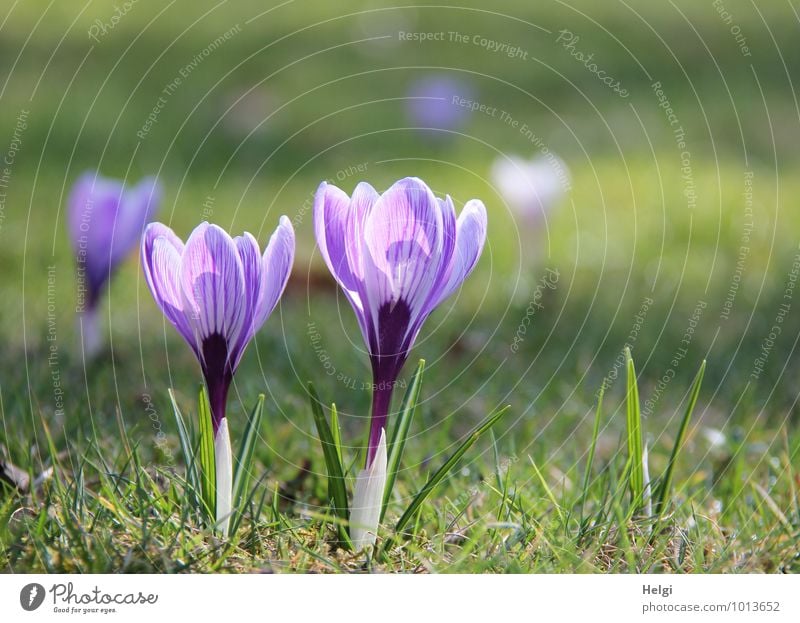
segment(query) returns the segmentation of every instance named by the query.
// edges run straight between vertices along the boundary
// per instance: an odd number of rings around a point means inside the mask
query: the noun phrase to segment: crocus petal
[[[455,209],[453,202],[450,196],[446,195],[445,199],[437,199],[442,215],[442,238],[443,242],[442,253],[442,258],[451,258],[456,244],[457,230],[457,221]],[[443,260],[441,270],[441,278],[446,277],[448,266],[448,262]]]
[[[136,245],[139,240],[143,230],[155,215],[160,204],[162,192],[156,177],[148,177],[139,182],[135,187],[124,192],[113,223],[113,236],[110,260],[113,266],[122,260]]]
[[[68,200],[68,224],[70,236],[76,251],[81,243],[85,246],[87,241],[92,248],[109,255],[112,230],[118,207],[124,195],[124,189],[122,183],[112,179],[105,178],[93,172],[87,172],[80,176],[73,187]]]
[[[241,263],[246,287],[246,310],[245,315],[250,316],[255,308],[258,301],[261,295],[261,288],[262,266],[259,246],[255,238],[250,233],[246,232],[241,236],[233,238]]]
[[[364,298],[372,320],[377,326],[381,308],[386,305],[392,308],[401,301],[408,307],[410,317],[415,318],[423,312],[424,305],[440,274],[443,245],[443,221],[442,212],[436,198],[424,182],[416,178],[407,178],[396,183],[380,197],[367,217],[364,229],[364,236],[367,252],[364,257]]]
[[[381,436],[377,451],[371,464],[357,474],[350,518],[350,536],[355,551],[360,551],[375,544],[377,535],[381,512],[387,473],[387,451],[385,430],[381,430]]]
[[[348,217],[350,212],[350,198],[340,189],[323,181],[316,192],[314,202],[314,222],[315,232],[321,254],[333,276],[345,290],[356,291],[356,281],[345,254],[345,247]]]
[[[156,302],[169,321],[174,325],[195,351],[199,354],[192,330],[187,321],[183,306],[183,299],[180,281],[180,269],[184,247],[183,243],[170,228],[160,223],[152,223],[146,228],[141,245],[141,259],[145,279]]]
[[[67,201],[67,224],[71,242],[76,253],[79,251],[82,236],[86,234],[88,230],[84,231],[89,225],[84,223],[89,223],[92,201],[92,192],[97,174],[88,172],[81,175],[73,186]]]
[[[260,327],[275,308],[287,284],[293,264],[295,247],[295,236],[292,224],[286,216],[281,216],[278,227],[271,237],[262,257],[261,286],[261,295],[256,305],[254,315],[256,327]]]
[[[350,201],[350,209],[346,225],[344,244],[347,261],[355,281],[352,289],[343,289],[356,313],[357,320],[364,339],[369,343],[372,332],[365,311],[363,287],[367,254],[364,233],[367,218],[377,202],[380,196],[372,186],[365,182],[360,182],[355,188]]]
[[[232,453],[227,418],[222,419],[216,432],[214,441],[215,451],[216,485],[216,526],[223,536],[228,535],[232,509],[232,488],[233,482]]]
[[[347,222],[344,241],[347,258],[353,274],[358,283],[364,281],[365,259],[366,247],[364,235],[367,219],[380,197],[376,190],[369,184],[361,181],[355,188],[350,201],[350,210]]]
[[[87,173],[80,178],[69,198],[70,231],[79,266],[86,278],[89,297],[89,306],[93,306],[109,277],[114,267],[112,263],[112,244],[114,225],[118,208],[123,195],[123,187],[121,183],[100,177],[95,174]]]
[[[243,328],[246,298],[244,272],[235,243],[225,231],[217,226],[203,223],[194,230],[186,244],[183,255],[180,272],[181,287],[186,315],[199,346],[205,340],[215,334],[224,337],[228,345],[230,360],[236,360],[238,355],[229,349],[238,343],[240,334]]]
[[[467,202],[458,218],[455,247],[446,281],[434,306],[448,297],[459,287],[474,268],[482,252],[485,243],[487,228],[487,216],[485,207],[481,201],[473,199]]]

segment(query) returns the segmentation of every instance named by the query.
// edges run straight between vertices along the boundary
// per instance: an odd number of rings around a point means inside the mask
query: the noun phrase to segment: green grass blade
[[[387,476],[382,505],[381,520],[383,520],[397,475],[411,424],[417,407],[425,365],[425,360],[421,359],[404,398],[397,422],[393,430],[388,449]]]
[[[494,426],[511,406],[505,406],[488,417],[469,433],[465,441],[429,479],[400,518],[395,527],[395,533],[401,533],[414,516],[433,490],[452,470],[461,458],[469,449],[483,434]]]
[[[190,435],[177,402],[175,395],[171,387],[168,392],[175,416],[179,439],[182,453],[187,472],[186,478],[188,482],[195,491],[199,491],[199,479],[197,471],[197,464],[196,457]]]
[[[556,511],[563,524],[564,516],[561,507],[540,471],[533,458],[529,456],[529,460],[534,470],[536,476],[546,495]]]
[[[630,474],[629,479],[633,500],[635,505],[641,504],[644,498],[643,447],[640,404],[635,369],[630,350],[626,348],[627,370],[626,408],[627,416],[627,425],[626,429],[628,454],[630,462]]]
[[[40,410],[39,414],[40,422],[44,431],[46,439],[55,481],[59,487],[63,487],[64,483],[61,476],[61,466],[59,460],[59,455],[48,424],[46,419]]]
[[[587,499],[593,464],[596,452],[596,448],[599,436],[599,432],[602,415],[602,409],[605,386],[603,385],[600,390],[594,420],[592,438],[584,474],[582,495],[580,504],[581,506],[581,519],[584,515],[584,509]]]
[[[349,516],[346,487],[343,472],[343,468],[338,455],[333,435],[324,414],[321,402],[313,384],[309,381],[308,388],[314,420],[319,435],[328,474],[329,494],[333,501],[335,514],[342,519],[347,520]]]
[[[260,394],[256,404],[251,413],[240,446],[234,471],[233,492],[233,509],[229,533],[231,537],[235,534],[243,515],[245,498],[251,477],[254,451],[259,436],[265,398],[264,394]]]
[[[338,416],[338,411],[335,403],[331,403],[331,421],[330,425],[333,441],[340,465],[344,474],[344,465],[341,441],[341,433]]]
[[[199,453],[201,474],[201,487],[203,502],[207,515],[208,525],[212,526],[216,525],[216,470],[214,437],[212,416],[206,387],[202,386],[199,392],[198,401],[198,408],[200,439]]]
[[[655,513],[660,517],[665,512],[667,503],[671,492],[674,470],[679,452],[683,444],[694,409],[698,398],[704,375],[706,364],[705,359],[701,364],[700,368],[694,380],[685,412],[681,422],[678,434],[674,443],[667,467],[658,490],[657,500],[655,508]]]

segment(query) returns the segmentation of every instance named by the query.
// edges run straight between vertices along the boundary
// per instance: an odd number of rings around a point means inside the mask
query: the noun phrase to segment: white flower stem
[[[100,351],[102,343],[100,329],[100,320],[97,309],[93,308],[88,308],[79,314],[78,319],[78,330],[81,336],[82,354],[84,360],[88,361],[95,358]]]
[[[377,535],[387,474],[387,453],[385,429],[381,429],[381,435],[379,444],[372,462],[366,469],[360,471],[357,476],[350,517],[350,536],[355,552],[363,550],[374,545]]]
[[[216,528],[227,538],[232,508],[232,456],[229,429],[226,418],[222,418],[215,437],[216,498]]]

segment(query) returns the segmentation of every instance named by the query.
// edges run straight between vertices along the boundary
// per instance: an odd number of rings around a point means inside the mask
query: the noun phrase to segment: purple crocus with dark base
[[[148,177],[131,187],[127,187],[120,181],[102,177],[94,172],[87,172],[80,177],[73,187],[68,200],[67,222],[70,238],[76,258],[78,286],[78,307],[81,313],[81,330],[85,355],[91,357],[99,350],[100,342],[97,317],[99,300],[109,280],[120,263],[137,245],[144,228],[154,216],[159,207],[162,191],[155,177]]]
[[[424,182],[417,178],[404,178],[380,195],[368,183],[359,183],[350,198],[338,187],[322,182],[316,194],[314,208],[315,233],[323,258],[353,307],[370,356],[374,387],[366,468],[357,477],[351,521],[351,537],[357,550],[374,543],[386,474],[385,430],[394,386],[424,321],[440,303],[458,289],[477,263],[485,242],[487,223],[486,211],[482,202],[474,199],[467,202],[457,219],[451,198],[438,199]]]
[[[227,531],[231,508],[232,462],[226,412],[227,394],[235,372],[248,344],[276,306],[288,280],[294,258],[295,238],[291,222],[283,215],[262,256],[257,241],[248,233],[232,239],[222,228],[204,222],[194,230],[185,244],[165,225],[156,222],[148,226],[142,240],[142,263],[146,281],[160,309],[192,348],[200,363],[208,391],[214,429],[217,482],[217,524],[223,533]]]

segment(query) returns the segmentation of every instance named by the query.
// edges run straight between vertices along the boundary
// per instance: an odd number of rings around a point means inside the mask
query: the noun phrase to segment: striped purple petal
[[[199,356],[199,352],[190,326],[186,319],[180,282],[180,269],[184,247],[183,243],[170,228],[160,223],[153,223],[148,226],[142,239],[141,248],[142,265],[146,281],[159,307],[168,319],[177,329]]]
[[[439,298],[432,304],[435,306],[454,293],[473,270],[483,250],[487,229],[487,216],[485,207],[480,200],[474,199],[466,203],[456,223],[455,246],[446,280],[439,294]]]
[[[194,230],[188,240],[182,257],[180,277],[186,315],[196,340],[200,343],[214,335],[223,336],[229,344],[237,341],[244,322],[246,293],[243,267],[235,243],[227,233],[218,226],[203,223]]]
[[[227,394],[234,373],[249,342],[274,308],[286,284],[292,267],[295,241],[291,223],[283,216],[279,225],[262,257],[254,237],[248,233],[234,239],[218,226],[202,223],[193,231],[185,245],[167,226],[155,222],[147,227],[142,243],[142,262],[146,280],[159,307],[193,349],[200,362],[208,390],[216,430],[224,417]]]
[[[433,193],[420,179],[408,178],[396,183],[380,197],[368,215],[364,224],[363,262],[364,280],[362,289],[365,311],[369,324],[375,329],[383,322],[395,324],[392,333],[403,328],[397,325],[396,316],[407,312],[409,322],[407,332],[426,311],[426,303],[441,281],[443,264],[449,259],[444,256],[444,220],[441,207]],[[390,354],[386,350],[404,343],[406,335],[386,336],[384,331],[373,332],[379,338],[375,343],[380,354]]]
[[[295,236],[293,228],[288,218],[284,216],[280,220],[279,226],[273,234],[267,246],[261,259],[261,295],[258,300],[254,312],[257,326],[261,325],[272,312],[276,306],[285,288],[289,278],[294,259],[295,245]]]

